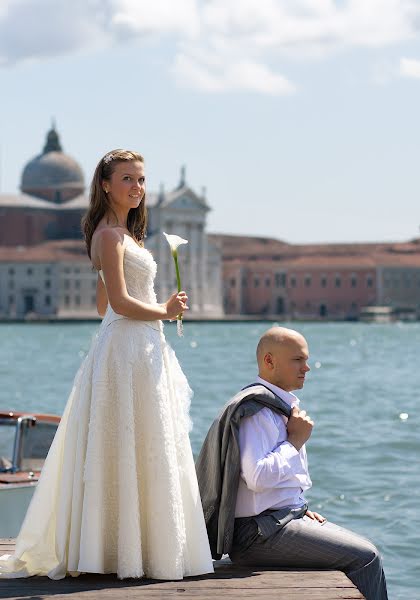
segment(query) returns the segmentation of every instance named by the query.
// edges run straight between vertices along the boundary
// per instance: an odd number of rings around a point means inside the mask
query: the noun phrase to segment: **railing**
[[[16,431],[14,444],[12,461],[13,465],[11,471],[14,473],[20,470],[22,459],[22,446],[23,430],[24,426],[32,427],[36,425],[37,419],[32,415],[21,415],[16,421]]]

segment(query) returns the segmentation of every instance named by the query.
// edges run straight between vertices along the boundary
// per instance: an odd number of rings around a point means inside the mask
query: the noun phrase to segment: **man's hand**
[[[310,519],[315,520],[321,523],[321,524],[325,523],[327,519],[315,512],[313,512],[309,510],[307,510],[306,514]]]
[[[292,408],[292,412],[287,424],[288,437],[288,441],[299,451],[301,448],[310,437],[314,423],[306,413],[306,411],[300,411],[296,406]]]

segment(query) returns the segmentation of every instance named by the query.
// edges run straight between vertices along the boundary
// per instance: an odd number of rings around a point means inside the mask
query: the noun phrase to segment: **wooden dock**
[[[0,579],[0,597],[19,600],[41,600],[49,598],[53,600],[172,600],[176,598],[193,598],[203,600],[215,600],[223,594],[223,600],[253,599],[263,600],[364,600],[363,596],[343,573],[336,571],[321,571],[266,569],[233,566],[227,559],[215,562],[215,573],[211,575],[187,578],[181,581],[163,581],[140,579],[118,580],[115,575],[105,575],[87,574],[74,578],[70,577],[57,581],[42,577],[33,577],[25,579]],[[13,552],[14,548],[14,540],[4,538],[0,543],[0,555]]]

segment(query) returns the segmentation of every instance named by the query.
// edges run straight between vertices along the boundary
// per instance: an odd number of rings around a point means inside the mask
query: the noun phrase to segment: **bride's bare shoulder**
[[[101,269],[101,256],[104,252],[115,251],[119,247],[123,247],[125,243],[124,234],[120,228],[99,225],[96,229],[92,236],[91,251],[92,262],[95,268],[99,270]]]
[[[92,237],[92,243],[98,244],[107,243],[105,244],[113,243],[117,243],[119,240],[122,244],[124,241],[124,233],[122,229],[114,227],[106,226],[98,226],[94,233]]]

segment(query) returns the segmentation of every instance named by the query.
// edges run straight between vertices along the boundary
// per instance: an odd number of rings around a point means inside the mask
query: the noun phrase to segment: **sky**
[[[420,236],[420,0],[165,0],[0,0],[0,193],[18,193],[24,163],[40,153],[53,118],[65,152],[79,161],[88,185],[98,160],[109,150],[120,147],[137,150],[145,157],[148,190],[157,191],[161,183],[168,192],[178,184],[181,166],[185,164],[187,184],[200,195],[204,189],[210,208],[207,229],[211,232],[271,237],[296,243],[409,240]]]

